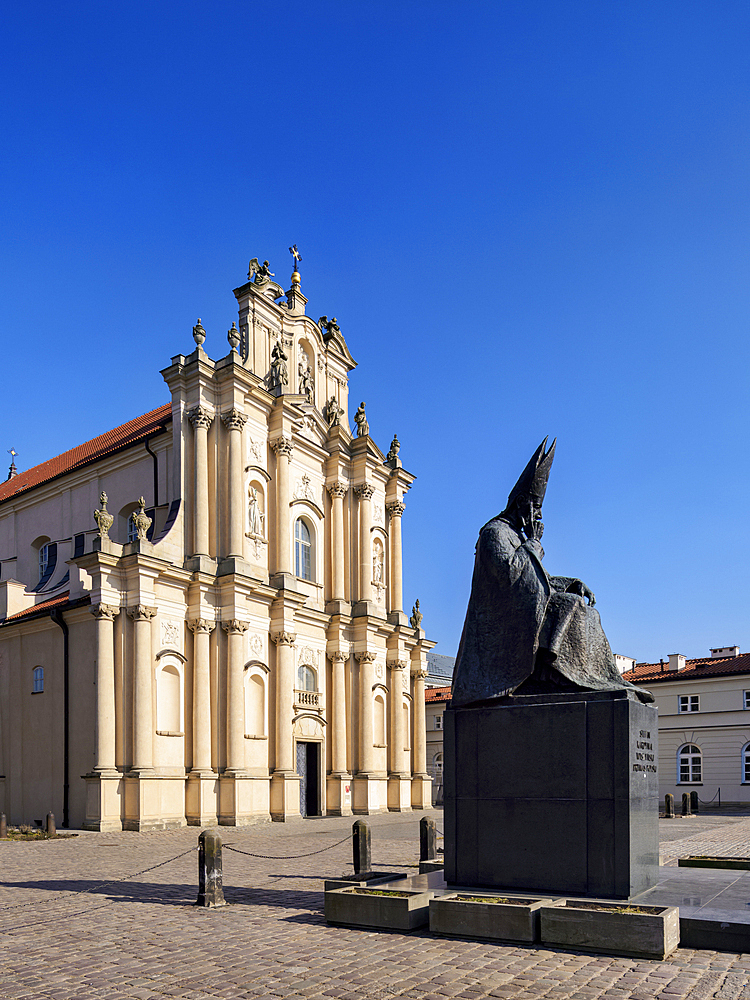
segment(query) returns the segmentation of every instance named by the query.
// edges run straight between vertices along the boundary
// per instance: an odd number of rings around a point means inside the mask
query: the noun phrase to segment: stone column
[[[401,775],[405,773],[404,760],[404,749],[406,742],[406,735],[404,727],[403,696],[403,683],[404,671],[407,665],[406,660],[389,660],[387,664],[390,674],[391,717],[392,717],[390,765],[391,774]]]
[[[237,408],[233,408],[222,414],[221,418],[229,432],[229,496],[228,500],[229,510],[229,557],[242,558],[243,551],[245,501],[243,486],[242,429],[248,417]]]
[[[332,499],[332,590],[331,599],[335,601],[345,601],[345,587],[344,583],[345,571],[345,547],[343,502],[349,487],[339,481],[327,487]]]
[[[234,773],[245,771],[244,746],[245,722],[244,717],[244,661],[243,638],[249,623],[236,619],[232,619],[221,623],[228,636],[227,719],[227,772]]]
[[[373,694],[373,665],[375,658],[375,653],[366,651],[355,653],[355,657],[359,662],[359,750],[358,773],[364,775],[374,772]]]
[[[215,627],[215,622],[203,619],[193,619],[187,623],[194,635],[193,658],[193,764],[191,773],[202,774],[210,773],[212,769],[211,738],[211,698],[210,675],[210,634]]]
[[[142,774],[151,772],[153,767],[153,736],[154,732],[152,702],[152,662],[151,623],[157,612],[157,608],[141,605],[137,605],[128,609],[127,613],[134,621],[134,667],[133,671],[134,685],[133,710],[133,770]]]
[[[332,744],[332,773],[337,774],[348,774],[347,761],[347,724],[345,671],[349,655],[345,652],[336,651],[330,654],[333,665],[332,716],[332,728],[331,732]]]
[[[426,775],[426,732],[425,709],[425,688],[424,681],[427,675],[427,669],[420,664],[416,669],[412,668],[412,675],[414,679],[413,701],[414,757],[414,775]]]
[[[401,518],[406,506],[398,500],[385,505],[390,516],[390,572],[389,611],[403,611],[402,562],[402,547]]]
[[[359,580],[359,600],[368,602],[372,601],[372,555],[371,536],[372,520],[371,499],[374,493],[374,488],[367,484],[362,484],[354,488],[359,500],[359,523],[360,529],[359,550],[359,563],[360,567]]]
[[[276,667],[276,711],[275,730],[276,756],[275,773],[291,773],[295,771],[293,758],[292,735],[292,710],[294,698],[294,646],[296,639],[296,634],[283,631],[272,634],[272,640],[277,644]]]
[[[288,439],[281,437],[271,442],[271,446],[276,454],[276,572],[292,574],[291,557],[289,505],[290,500],[289,471],[293,450],[292,443]]]
[[[106,604],[99,604],[91,607],[91,612],[97,620],[96,688],[97,692],[97,728],[96,761],[93,771],[112,774],[116,773],[115,736],[115,681],[114,658],[114,637],[113,622],[120,609]]]
[[[200,404],[187,414],[194,429],[194,506],[193,510],[194,524],[193,554],[209,556],[208,513],[209,509],[208,486],[208,456],[207,437],[208,429],[213,419],[213,414]]]

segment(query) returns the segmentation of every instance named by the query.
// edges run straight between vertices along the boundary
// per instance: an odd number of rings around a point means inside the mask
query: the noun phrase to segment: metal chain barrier
[[[78,896],[96,891],[106,886],[126,881],[155,870],[198,850],[197,845],[169,859],[132,874],[100,882],[91,887],[73,892],[63,891],[52,897],[48,897],[43,900],[43,906],[64,899],[72,899]],[[0,912],[31,906],[39,906],[41,901],[35,900],[27,902],[5,906],[0,906]]]
[[[300,858],[304,858],[316,855],[339,846],[344,843],[350,841],[351,835],[349,834],[339,841],[315,851],[299,855],[281,856],[271,856],[244,851],[226,843],[222,845],[224,849],[255,858],[267,860],[295,860]]]

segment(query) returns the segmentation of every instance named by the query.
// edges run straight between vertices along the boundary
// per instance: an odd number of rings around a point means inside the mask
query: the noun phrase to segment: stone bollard
[[[226,905],[223,894],[222,873],[222,842],[219,832],[214,830],[204,830],[199,837],[199,890],[196,905],[204,907],[214,908]]]
[[[369,826],[364,820],[358,820],[353,823],[352,830],[353,862],[355,876],[371,872],[371,834]]]
[[[687,817],[692,815],[691,810],[690,795],[686,792],[682,794],[682,816]]]
[[[7,822],[6,817],[3,812],[0,816],[0,839],[7,839]]]
[[[436,860],[437,854],[436,844],[437,836],[436,822],[431,818],[423,816],[420,820],[420,862]]]
[[[675,818],[674,801],[674,795],[668,792],[665,796],[665,818]]]
[[[699,797],[697,791],[693,790],[690,794],[690,804],[691,810],[693,814],[698,815],[699,813]]]
[[[56,837],[56,826],[54,814],[51,812],[49,812],[46,817],[46,835],[49,837]]]

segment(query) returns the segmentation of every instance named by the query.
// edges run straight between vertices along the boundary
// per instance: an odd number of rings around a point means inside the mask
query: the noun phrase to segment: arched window
[[[300,665],[298,669],[298,688],[302,691],[317,691],[317,679],[315,671],[311,666],[305,665]]]
[[[742,779],[743,783],[750,783],[750,742],[743,747],[742,754]]]
[[[176,734],[182,732],[182,680],[180,670],[176,664],[166,663],[157,670],[157,732],[164,734]]]
[[[437,777],[442,775],[443,771],[443,752],[438,752],[433,756],[432,763],[432,768],[433,776]]]
[[[295,521],[295,571],[297,577],[307,580],[313,580],[312,565],[312,537],[310,529],[305,520],[300,517]]]
[[[33,693],[42,693],[44,690],[44,672],[43,667],[38,666],[33,669]]]
[[[386,745],[386,714],[385,699],[381,694],[377,694],[374,699],[373,706],[373,710],[374,716],[373,721],[374,745],[382,747]]]
[[[692,744],[685,744],[678,752],[678,783],[698,783],[702,782],[702,755],[699,747]]]
[[[266,686],[264,677],[259,667],[250,667],[245,676],[245,731],[246,735],[258,738],[266,737]]]
[[[57,543],[50,541],[47,536],[41,536],[32,544],[37,549],[38,557],[38,581],[34,589],[36,591],[40,590],[43,586],[47,584],[55,570],[57,558]]]

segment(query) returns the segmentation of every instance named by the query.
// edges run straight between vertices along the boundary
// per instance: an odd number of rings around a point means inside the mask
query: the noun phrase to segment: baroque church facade
[[[100,830],[149,830],[185,825],[235,825],[323,814],[347,815],[430,807],[431,781],[426,767],[424,682],[429,649],[418,610],[409,619],[403,609],[401,535],[404,496],[415,479],[401,464],[397,439],[385,455],[371,438],[363,403],[355,413],[355,434],[349,432],[348,377],[355,364],[335,319],[309,318],[296,264],[288,292],[274,282],[267,263],[252,260],[247,282],[234,290],[240,316],[227,335],[230,350],[217,361],[207,355],[200,319],[194,328],[195,351],[174,357],[163,373],[172,401],[33,469],[12,472],[0,489],[0,807],[11,823],[32,822],[52,810],[62,824]]]

